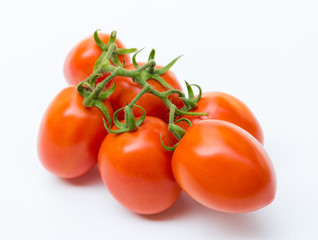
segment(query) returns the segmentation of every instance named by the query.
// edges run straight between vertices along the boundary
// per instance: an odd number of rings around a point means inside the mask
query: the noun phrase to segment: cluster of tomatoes
[[[144,93],[135,104],[142,108],[133,107],[133,113],[136,118],[141,117],[144,109],[146,116],[142,124],[134,130],[117,134],[106,132],[103,113],[97,107],[86,107],[82,104],[84,99],[77,90],[77,85],[92,75],[95,63],[104,51],[96,43],[92,35],[75,46],[65,60],[64,73],[69,86],[62,90],[50,104],[42,120],[38,138],[38,151],[41,162],[48,171],[62,178],[76,178],[86,173],[98,163],[99,171],[103,181],[114,198],[131,211],[141,214],[153,214],[162,212],[172,206],[179,196],[182,189],[195,200],[212,209],[224,212],[247,212],[257,210],[271,203],[275,196],[276,186],[275,172],[270,159],[263,147],[263,133],[257,120],[249,108],[237,98],[221,92],[205,92],[188,113],[174,118],[176,125],[186,131],[180,142],[168,128],[171,123],[170,109],[161,99],[148,92]],[[142,87],[129,76],[115,76],[105,88],[115,84],[115,91],[101,102],[112,118],[115,111],[123,108],[141,92]],[[173,89],[183,90],[174,74],[170,70],[159,76]],[[129,70],[136,70],[136,64],[132,64],[128,54],[118,55],[119,61],[123,64],[122,68]],[[160,93],[168,89],[155,79],[148,79],[149,85]],[[185,103],[175,93],[169,99],[179,110]],[[107,44],[110,38],[108,34],[99,34],[100,40]],[[122,123],[126,120],[122,110],[115,115]],[[106,73],[97,78],[97,83],[108,77],[111,73]],[[123,49],[123,44],[116,38],[117,49]],[[174,151],[168,151],[162,144],[166,146],[177,146]],[[113,126],[112,130],[117,130],[118,126]],[[140,67],[146,63],[137,63]],[[207,115],[195,115],[203,112]]]

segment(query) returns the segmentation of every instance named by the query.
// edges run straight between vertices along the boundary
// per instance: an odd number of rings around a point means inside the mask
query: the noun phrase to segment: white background
[[[0,5],[0,89],[1,105],[0,130],[1,141],[0,180],[0,239],[204,239],[318,239],[318,173],[318,126],[317,104],[318,100],[317,68],[318,64],[318,1],[269,0],[177,1],[105,1],[17,1],[1,0]],[[161,214],[147,217],[134,214],[120,206],[111,196],[100,180],[97,168],[77,180],[62,180],[48,173],[40,164],[36,150],[36,137],[41,118],[48,104],[61,89],[67,86],[62,71],[63,62],[68,52],[78,41],[91,34],[99,28],[106,32],[117,30],[119,38],[129,47],[145,48],[147,53],[154,47],[157,52],[156,63],[165,64],[180,54],[185,54],[173,68],[180,81],[187,81],[201,85],[204,91],[224,91],[241,99],[252,109],[262,125],[265,136],[265,146],[271,157],[277,172],[278,185],[276,198],[270,206],[256,212],[245,214],[226,214],[207,209],[183,194],[172,208]],[[139,60],[146,60],[146,54],[141,54]]]

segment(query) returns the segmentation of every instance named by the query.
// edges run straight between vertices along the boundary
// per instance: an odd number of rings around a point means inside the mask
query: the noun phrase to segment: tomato
[[[270,159],[263,147],[254,137],[240,127],[225,121],[217,120],[202,120],[191,126],[179,143],[173,155],[172,162],[172,169],[176,180],[182,189],[193,198],[200,203],[212,209],[224,212],[237,213],[253,211],[261,208],[272,202],[274,198],[276,190],[276,177],[274,169]]]
[[[177,199],[181,191],[176,182],[172,174],[171,167],[171,161],[172,153],[163,148],[160,141],[160,136],[162,136],[163,140],[166,145],[174,145],[175,139],[168,129],[167,124],[158,118],[150,117],[146,117],[144,122],[136,131],[119,134],[108,134],[101,145],[98,158],[99,169],[103,181],[111,193],[123,206],[136,213],[143,214],[153,214],[161,212],[169,208]]]
[[[116,88],[112,95],[109,98],[110,101],[115,111],[120,108],[125,107],[127,103],[130,103],[133,99],[141,90],[141,86],[137,83],[133,82],[131,78],[125,77],[119,77],[118,75],[114,81],[112,81],[116,83]],[[149,93],[145,93],[137,102],[136,104],[142,107],[146,112],[146,116],[153,116],[161,119],[166,122],[170,121],[169,120],[169,110],[161,99]],[[183,90],[180,84],[177,80],[174,74],[170,70],[167,72],[160,76],[174,89]],[[168,89],[164,87],[157,81],[153,79],[146,81],[156,90],[162,92],[168,90]],[[184,104],[176,94],[171,94],[169,97],[170,100],[179,107],[180,107]],[[142,110],[134,106],[133,110],[135,117],[140,117],[142,114]],[[125,66],[127,70],[134,70],[135,68],[133,64]],[[119,120],[122,120],[124,117],[124,113],[122,110],[118,115]],[[140,66],[144,65],[144,63],[139,63]],[[161,66],[156,66],[156,68],[161,68]]]
[[[63,178],[74,178],[84,174],[96,165],[100,145],[104,138],[107,132],[104,127],[103,122],[103,114],[95,107],[89,108],[83,107],[83,97],[78,94],[75,86],[69,86],[60,92],[51,103],[46,111],[41,123],[38,138],[38,152],[40,160],[46,169],[52,173]],[[113,111],[108,99],[103,102],[112,116]]]
[[[261,127],[256,118],[249,108],[242,102],[238,99],[228,94],[220,92],[209,92],[201,94],[203,95],[198,102],[197,107],[189,112],[208,112],[209,116],[191,116],[187,115],[182,117],[189,119],[193,124],[203,119],[217,119],[227,121],[233,123],[249,132],[252,135],[261,143],[263,143],[263,133]],[[188,127],[187,123],[181,122],[177,124],[184,128]]]
[[[67,57],[64,64],[64,75],[67,81],[70,85],[74,84],[75,85],[85,80],[89,75],[93,73],[93,68],[98,58],[102,53],[102,51],[95,42],[93,35],[78,43],[70,52]],[[126,64],[130,64],[130,59],[129,55],[121,55],[117,57],[123,64],[124,60]],[[100,39],[106,44],[109,42],[110,35],[103,33],[99,33]],[[124,48],[124,46],[119,39],[116,38],[116,43],[119,48]],[[109,75],[109,73],[106,73],[105,77]]]

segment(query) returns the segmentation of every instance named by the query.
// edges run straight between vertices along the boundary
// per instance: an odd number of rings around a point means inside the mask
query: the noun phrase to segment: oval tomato
[[[119,134],[108,134],[101,145],[98,158],[99,170],[104,183],[114,197],[125,207],[134,212],[141,214],[153,214],[161,212],[169,208],[177,199],[181,191],[176,182],[172,174],[171,167],[171,161],[172,153],[163,148],[160,141],[160,135],[167,146],[175,144],[175,138],[168,130],[168,125],[158,118],[150,117],[146,117],[145,121],[136,131]]]
[[[250,109],[242,102],[238,99],[228,94],[220,92],[209,92],[201,94],[203,95],[198,102],[196,108],[189,112],[208,112],[209,116],[191,116],[187,115],[182,117],[189,119],[193,123],[197,122],[204,119],[215,119],[227,121],[232,123],[242,128],[247,131],[257,139],[261,143],[263,143],[263,133],[261,127],[256,118]],[[184,122],[179,122],[178,125],[186,129],[188,126],[188,124]]]
[[[67,81],[71,85],[76,85],[81,82],[85,80],[89,75],[93,73],[93,70],[95,63],[100,55],[102,54],[102,51],[95,42],[93,35],[78,43],[70,52],[67,57],[64,63],[64,75]],[[124,60],[126,64],[130,64],[130,59],[129,55],[121,55],[117,57],[123,64]],[[108,43],[110,36],[109,34],[99,33],[100,39],[106,44]],[[124,46],[119,39],[116,38],[116,43],[118,48],[124,48]],[[107,77],[110,73],[106,73],[103,77]]]
[[[50,104],[42,120],[38,137],[38,151],[40,160],[46,169],[52,173],[63,178],[74,178],[84,174],[93,167],[97,162],[99,147],[107,132],[104,127],[103,120],[103,115],[96,107],[88,108],[83,106],[83,97],[78,94],[75,86],[70,86],[61,91]],[[105,100],[104,103],[111,115],[114,113],[108,100]]]
[[[130,103],[137,94],[142,90],[141,86],[137,83],[133,82],[131,78],[118,76],[113,80],[116,84],[116,88],[112,95],[109,98],[110,101],[115,111],[120,108],[125,107],[127,103]],[[169,110],[161,99],[149,93],[145,93],[137,102],[136,104],[142,107],[145,111],[147,116],[153,116],[161,119],[166,122],[170,121],[169,120]],[[172,71],[167,72],[160,76],[174,89],[183,90]],[[151,79],[147,81],[155,90],[162,92],[168,90],[168,89],[164,87],[156,80]],[[170,101],[179,107],[183,105],[183,103],[177,95],[178,94],[172,94],[168,97]],[[134,107],[133,110],[135,117],[139,117],[143,114],[140,108]],[[122,110],[118,115],[119,120],[124,120],[124,113]],[[133,64],[125,66],[127,70],[134,70],[135,68]],[[145,63],[137,63],[141,66]],[[156,66],[156,68],[161,68],[161,66]]]
[[[214,120],[203,120],[191,126],[179,143],[173,155],[172,162],[172,168],[175,178],[183,190],[198,202],[212,209],[224,212],[239,213],[253,211],[263,207],[271,203],[275,195],[276,187],[276,178],[273,166],[269,157],[260,143],[246,131],[239,127],[226,121]]]

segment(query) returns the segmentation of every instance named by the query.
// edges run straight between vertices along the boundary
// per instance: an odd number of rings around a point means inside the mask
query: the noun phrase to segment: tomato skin
[[[95,42],[93,35],[92,35],[78,43],[70,52],[66,58],[64,65],[64,75],[67,81],[71,85],[76,85],[81,82],[85,80],[89,75],[93,73],[93,68],[98,58],[102,53],[102,51]],[[102,33],[98,33],[101,40],[106,44],[108,43],[110,36],[109,34]],[[130,64],[130,59],[129,55],[121,55],[117,57],[123,64],[124,60],[126,64]],[[124,48],[124,46],[119,39],[116,38],[116,43],[118,48]]]
[[[242,128],[247,131],[256,138],[259,142],[263,144],[263,133],[260,125],[256,118],[250,109],[242,102],[238,99],[228,94],[220,92],[207,92],[202,94],[202,96],[198,102],[197,107],[189,112],[208,112],[209,116],[182,116],[188,119],[193,123],[197,122],[204,119],[217,119],[227,121],[232,123]],[[188,124],[184,122],[180,122],[178,125],[186,129],[188,126]]]
[[[195,200],[212,209],[223,212],[235,213],[250,212],[264,207],[272,202],[274,198],[276,190],[276,177],[274,169],[270,159],[263,147],[258,141],[247,132],[241,128],[228,122],[219,120],[202,120],[191,126],[179,143],[173,155],[172,162],[172,168],[175,178],[182,189]]]
[[[141,86],[137,83],[133,82],[131,78],[118,76],[113,80],[116,84],[116,88],[112,95],[109,98],[110,101],[115,111],[120,108],[125,107],[128,102],[129,104],[137,94],[142,90]],[[155,96],[149,93],[145,93],[137,102],[136,104],[142,107],[146,112],[146,116],[153,116],[161,119],[166,122],[170,121],[169,120],[169,110],[162,100]],[[169,71],[160,76],[174,89],[183,90],[172,71]],[[151,79],[147,81],[155,90],[162,92],[168,90],[168,89],[164,87],[156,80]],[[171,94],[169,97],[170,100],[179,107],[180,107],[184,104],[179,97],[175,94]],[[134,106],[133,111],[135,116],[139,118],[142,114],[142,111],[138,108]],[[133,64],[131,64],[124,67],[128,70],[134,70],[135,68]],[[118,115],[119,120],[123,120],[124,116],[124,112],[122,110]],[[145,63],[137,63],[141,66]],[[161,66],[156,66],[156,68],[161,68]]]
[[[155,214],[163,211],[169,208],[177,199],[181,191],[172,174],[171,163],[172,152],[167,151],[161,146],[160,139],[160,134],[166,144],[171,146],[175,143],[175,139],[168,129],[167,124],[158,118],[150,117],[146,117],[145,121],[136,131],[123,133],[117,135],[109,133],[104,140],[100,148],[98,159],[100,173],[104,183],[107,187],[115,199],[116,199],[126,208],[136,213],[143,214]]]
[[[83,97],[78,94],[75,86],[69,86],[61,91],[54,99],[49,106],[41,122],[38,138],[38,152],[40,160],[46,169],[50,172],[62,178],[73,178],[78,177],[84,174],[96,165],[98,155],[99,147],[107,132],[104,127],[103,122],[103,114],[95,107],[89,108],[83,107]],[[104,101],[104,103],[112,117],[113,112],[112,108],[108,100]]]

